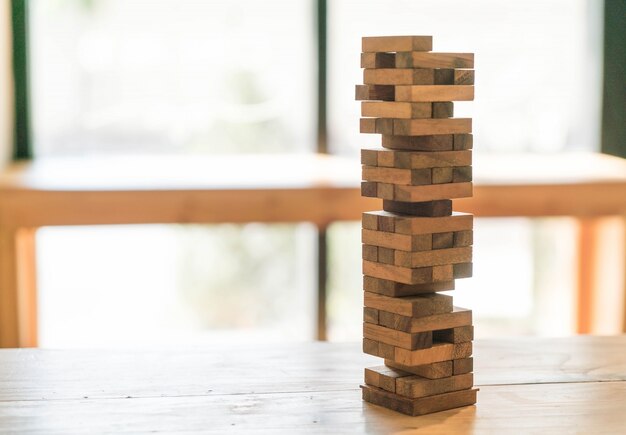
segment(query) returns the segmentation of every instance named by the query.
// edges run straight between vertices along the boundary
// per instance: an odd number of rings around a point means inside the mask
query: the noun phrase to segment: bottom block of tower
[[[456,408],[471,405],[476,403],[476,397],[478,389],[471,389],[456,391],[425,397],[414,399],[389,392],[379,388],[367,385],[361,385],[363,401],[364,400],[373,404],[385,407],[389,409],[413,416],[422,415]]]

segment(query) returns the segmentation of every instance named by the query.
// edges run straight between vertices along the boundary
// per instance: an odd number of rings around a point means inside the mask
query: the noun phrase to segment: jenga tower
[[[475,404],[477,389],[473,388],[473,370],[472,347],[473,331],[471,310],[453,306],[452,296],[436,292],[454,290],[454,279],[472,276],[473,215],[452,211],[452,199],[472,196],[472,119],[453,117],[453,101],[474,100],[474,54],[432,52],[432,36],[391,36],[387,37],[363,37],[361,66],[364,70],[364,84],[356,86],[356,99],[362,101],[360,132],[382,134],[382,148],[362,149],[363,179],[361,195],[383,199],[383,211],[364,212],[362,223],[364,290],[364,352],[384,359],[384,365],[365,369],[365,384],[362,388],[363,400],[411,415],[420,415]]]

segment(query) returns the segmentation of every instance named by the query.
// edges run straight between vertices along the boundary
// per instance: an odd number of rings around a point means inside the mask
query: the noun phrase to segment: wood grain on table
[[[364,367],[379,365],[381,360],[362,354],[358,345],[325,343],[239,346],[127,351],[10,349],[0,351],[0,433],[183,433],[223,433],[228,432],[293,433],[314,432],[345,433],[409,433],[421,428],[425,433],[622,433],[626,425],[626,337],[599,337],[582,336],[562,339],[523,339],[475,341],[475,383],[480,389],[477,405],[420,417],[409,417],[363,402],[359,390]]]

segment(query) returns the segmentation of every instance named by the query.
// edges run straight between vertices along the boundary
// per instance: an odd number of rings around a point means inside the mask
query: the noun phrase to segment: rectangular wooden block
[[[395,68],[395,53],[375,52],[377,53],[372,52],[370,53],[361,53],[361,68]]]
[[[367,307],[363,307],[363,317],[364,321],[370,323],[374,324],[378,324],[379,320],[379,310],[373,308]]]
[[[406,366],[399,364],[392,360],[385,359],[385,366],[404,372],[420,376],[429,379],[438,379],[453,376],[454,373],[453,368],[453,361],[444,361],[427,364],[416,366]]]
[[[428,85],[424,86],[418,85],[397,85],[395,88],[395,101],[418,102],[437,102],[460,101],[470,101],[474,99],[474,86],[470,85]]]
[[[453,275],[454,279],[467,278],[472,276],[472,263],[464,263],[460,264],[457,264],[453,265]]]
[[[474,70],[470,69],[454,69],[454,84],[459,85],[474,85],[475,78],[475,74]]]
[[[454,276],[454,265],[450,264],[443,266],[439,266],[415,268],[401,267],[390,264],[378,263],[371,261],[363,260],[363,274],[371,277],[394,281],[404,284],[417,284],[434,283],[444,281],[451,281],[456,278],[462,278]]]
[[[405,118],[409,119],[414,118],[431,118],[433,115],[433,103],[411,103],[403,102],[381,101],[363,101],[361,104],[361,114],[363,117],[384,118]]]
[[[468,231],[471,235],[473,224],[473,215],[468,213],[454,212],[450,216],[434,217],[412,216],[380,210],[382,211],[369,211],[362,214],[363,227],[372,230],[392,232],[409,235],[413,235],[439,233],[453,232],[464,233],[458,236],[459,242],[465,241],[469,238]]]
[[[442,53],[428,52],[408,51],[396,53],[395,58],[395,68],[474,68],[474,53]]]
[[[417,234],[413,235],[362,229],[362,241],[364,244],[383,247],[393,249],[398,249],[408,251],[426,251],[432,249],[432,235],[428,234]]]
[[[453,374],[456,375],[460,374],[469,373],[473,371],[473,357],[465,358],[454,360],[452,361],[453,365]]]
[[[467,326],[472,324],[472,311],[464,308],[454,307],[452,311],[447,313],[443,313],[420,317],[412,317],[382,310],[378,310],[377,324],[386,327],[409,333],[415,333]]]
[[[450,264],[467,263],[472,261],[472,247],[463,247],[461,248],[439,249],[435,249],[428,251],[414,252],[395,250],[394,257],[394,264],[398,266],[413,268],[427,267],[432,266],[440,266]]]
[[[427,349],[413,350],[408,350],[397,347],[394,347],[394,358],[389,358],[401,364],[409,366],[414,366],[449,360],[471,357],[472,351],[472,342],[465,342],[456,344],[448,343],[434,343],[433,346]]]
[[[452,169],[452,178],[451,182],[468,182],[472,181],[472,176],[473,172],[471,166],[457,166]]]
[[[394,101],[395,97],[395,87],[386,85],[356,85],[355,92],[355,98],[357,101],[366,100]]]
[[[471,405],[476,403],[476,397],[478,389],[461,390],[422,398],[412,399],[371,386],[361,386],[364,401],[412,416],[417,416],[461,407]]]
[[[455,69],[413,69],[385,68],[377,68],[375,69],[364,69],[363,74],[363,80],[364,84],[397,85],[454,85],[455,75]]]
[[[429,331],[411,334],[369,323],[363,323],[363,336],[366,338],[410,350],[430,348],[433,342],[433,333]]]
[[[409,51],[432,51],[432,36],[374,36],[370,37],[362,37],[362,52],[386,52]]]
[[[410,215],[418,217],[437,217],[450,216],[452,213],[452,200],[442,200],[419,202],[405,202],[390,200],[383,200],[383,210],[385,211]],[[372,196],[376,196],[375,192]]]
[[[393,119],[392,135],[399,135],[410,136],[429,135],[472,133],[472,118],[443,118],[439,119],[431,118],[426,119]],[[390,134],[385,132],[384,134]]]
[[[404,396],[412,398],[417,398],[426,397],[456,391],[470,389],[473,385],[473,373],[467,373],[460,375],[455,375],[447,378],[429,379],[414,375],[401,377],[396,380],[395,393]]]
[[[382,365],[384,366],[365,368],[364,373],[364,379],[366,384],[372,386],[391,392],[395,392],[396,379],[407,376],[413,376],[409,373]]]
[[[447,167],[463,167],[472,165],[472,151],[468,150],[458,151],[424,152],[416,151],[402,151],[380,148],[365,148],[361,150],[361,156],[362,164],[366,165],[404,169],[425,169]],[[370,120],[374,118],[363,118],[366,120]]]
[[[454,280],[410,285],[389,280],[377,278],[369,276],[363,276],[363,287],[366,292],[370,292],[392,297],[410,296],[441,291],[454,290]]]
[[[395,348],[394,346],[365,338],[363,338],[363,351],[364,353],[383,358],[394,359],[394,354]]]
[[[460,343],[467,342],[473,340],[474,336],[474,329],[472,325],[466,325],[445,329],[437,330],[433,332],[433,337],[438,341],[443,342],[456,343]]]
[[[362,179],[366,181],[385,182],[385,183],[409,185],[423,185],[432,184],[432,168],[414,169],[405,169],[384,167],[372,166],[368,166],[364,165],[362,168]]]
[[[410,151],[450,151],[454,150],[454,135],[435,135],[413,136],[382,135],[382,147],[388,149]],[[444,104],[442,103],[401,103],[396,104]],[[399,115],[395,118],[401,118]],[[452,112],[451,110],[450,116],[452,116]]]
[[[390,297],[374,293],[364,292],[364,305],[379,310],[398,314],[403,316],[414,317],[431,316],[435,314],[450,313],[453,309],[451,296],[437,293],[433,293],[406,297]]]
[[[472,197],[472,182],[435,184],[419,186],[409,186],[386,183],[374,182],[362,182],[362,196],[382,198],[380,199],[391,200],[405,202],[423,202],[436,200]]]
[[[454,150],[469,150],[473,148],[473,134],[456,134],[453,136]]]

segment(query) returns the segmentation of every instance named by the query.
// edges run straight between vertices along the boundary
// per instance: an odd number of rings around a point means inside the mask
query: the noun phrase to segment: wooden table
[[[322,232],[331,222],[360,219],[361,212],[380,208],[380,200],[360,197],[360,165],[354,160],[318,155],[266,155],[262,156],[183,157],[68,159],[16,164],[0,175],[0,347],[37,346],[37,304],[35,254],[35,230],[41,226],[180,223],[313,222]],[[573,216],[580,219],[579,255],[578,320],[579,332],[590,332],[595,280],[595,221],[602,216],[626,216],[626,160],[597,154],[474,156],[475,197],[455,201],[455,210],[471,212],[481,217],[542,216]],[[324,300],[322,291],[318,300],[319,337],[324,333]]]
[[[380,359],[361,354],[358,344],[313,343],[273,346],[242,346],[146,351],[75,351],[24,349],[0,349],[0,434],[35,433],[52,434],[117,433],[327,433],[412,433],[415,428],[431,434],[496,433],[623,434],[626,427],[626,336],[612,337],[580,336],[560,339],[520,339],[475,341],[475,382],[480,388],[477,405],[420,417],[408,417],[361,401],[359,387],[365,366],[380,364]]]

